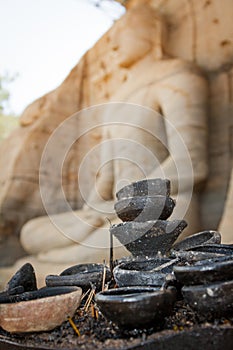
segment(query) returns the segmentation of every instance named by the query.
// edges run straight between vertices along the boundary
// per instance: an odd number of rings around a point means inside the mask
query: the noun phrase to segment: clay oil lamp
[[[233,245],[223,244],[205,244],[207,245],[202,245],[192,248],[192,251],[196,251],[201,252],[208,254],[212,254],[216,256],[225,256],[223,255],[233,256]]]
[[[115,267],[113,271],[115,281],[119,287],[130,286],[157,286],[161,287],[165,283],[167,279],[171,280],[173,275],[172,276],[173,266],[177,263],[177,259],[161,258],[155,259],[148,259],[140,261],[135,261],[137,260],[122,263]]]
[[[67,317],[73,317],[74,314],[80,303],[82,293],[82,289],[78,287],[58,287],[51,288],[45,287],[38,290],[25,292],[19,294],[1,293],[0,298],[0,326],[6,331],[14,333],[20,333],[46,331],[51,330],[60,325],[67,320]]]
[[[191,250],[197,246],[201,246],[209,244],[220,244],[221,242],[221,235],[219,232],[212,230],[207,230],[205,231],[199,232],[182,240],[182,241],[175,244],[174,243],[173,249],[176,250]]]
[[[65,270],[59,275],[50,275],[46,277],[46,284],[48,287],[63,286],[78,286],[82,288],[83,292],[86,292],[91,286],[91,285],[95,287],[96,291],[100,290],[102,286],[102,282],[104,277],[106,282],[110,281],[111,277],[111,273],[109,268],[103,264],[92,263],[87,264],[83,264],[75,265]]]
[[[175,220],[171,221],[159,220],[154,221],[140,222],[131,221],[133,222],[126,222],[111,226],[110,231],[126,248],[127,250],[131,252],[134,257],[155,257],[158,253],[165,254],[170,250],[173,244],[176,240],[187,224],[184,220]]]
[[[194,247],[190,250],[189,249],[185,251],[174,251],[174,249],[171,253],[171,257],[177,257],[184,261],[191,263],[202,260],[214,258],[220,256],[232,256],[233,258],[233,247],[232,245],[220,244],[205,244],[207,245],[202,245]]]
[[[148,196],[152,196],[159,195],[169,197],[170,195],[170,181],[167,179],[162,179],[158,178],[156,179],[147,179],[135,182],[128,185],[119,190],[116,194],[117,199],[120,200],[125,198],[142,196],[140,197]]]
[[[150,220],[154,220],[158,219],[165,220],[171,215],[175,206],[175,201],[170,197],[158,195],[155,196],[149,196],[141,197],[137,196],[128,198],[124,198],[115,203],[114,207],[117,214],[119,218],[123,221],[140,221],[142,222]]]
[[[185,300],[190,306],[200,314],[205,315],[205,317],[226,317],[233,314],[233,280],[229,281],[219,282],[203,285],[187,286],[182,287],[182,293]]]
[[[230,251],[229,247],[227,252],[223,253],[223,249],[219,248],[221,247],[220,241],[221,243],[221,234],[216,231],[210,230],[206,231],[200,232],[186,238],[180,242],[174,244],[172,248],[170,253],[172,257],[177,257],[184,261],[191,263],[197,261],[212,258],[226,254],[230,255]],[[216,249],[207,248],[211,245],[215,245]]]
[[[150,220],[154,220],[158,219],[165,220],[171,215],[175,205],[175,201],[169,197],[170,193],[170,181],[165,179],[151,179],[149,180],[144,180],[136,182],[124,187],[119,191],[117,192],[116,196],[118,200],[114,206],[116,212],[119,218],[123,221],[140,221],[142,222]]]
[[[141,328],[145,328],[157,325],[162,323],[165,317],[171,313],[173,305],[176,299],[176,292],[175,288],[169,287],[168,289],[164,289],[148,287],[126,287],[122,288],[118,288],[98,293],[95,297],[95,300],[100,311],[107,319],[113,322],[121,328],[128,329]]]
[[[206,284],[211,283],[217,281],[225,281],[233,279],[233,256],[222,256],[203,260],[195,262],[194,263],[182,266],[177,265],[173,268],[176,278],[181,284],[186,285],[191,285]]]
[[[34,269],[31,264],[27,263],[20,268],[14,275],[7,284],[6,289],[0,293],[0,326],[5,330],[9,332],[18,333],[34,332],[51,330],[60,325],[67,320],[67,316],[72,318],[81,301],[82,289],[78,287],[44,287],[38,290]]]

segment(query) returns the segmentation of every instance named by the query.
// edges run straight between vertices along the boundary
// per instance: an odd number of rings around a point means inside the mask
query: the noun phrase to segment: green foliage
[[[11,76],[10,77],[9,73],[3,73],[5,74],[0,74],[0,142],[9,135],[12,130],[17,126],[19,121],[17,117],[5,112],[5,108],[6,108],[10,98],[10,93],[8,89],[8,85],[15,80],[16,76],[17,75]]]
[[[7,116],[0,114],[0,144],[3,139],[4,139],[18,126],[19,122],[19,118],[12,116]]]
[[[3,113],[6,105],[9,100],[10,96],[10,94],[8,88],[8,84],[15,80],[16,76],[10,76],[9,73],[3,73],[5,74],[0,74],[0,113]]]

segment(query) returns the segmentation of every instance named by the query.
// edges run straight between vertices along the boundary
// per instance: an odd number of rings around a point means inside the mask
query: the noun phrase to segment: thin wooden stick
[[[99,316],[98,311],[96,308],[96,304],[92,304],[91,307],[91,311],[92,317],[96,320],[97,320]]]
[[[114,268],[113,263],[113,235],[111,231],[110,232],[110,252],[109,263],[111,274],[113,274],[113,266]]]
[[[113,235],[111,231],[110,232],[110,246],[109,261],[109,265],[112,276],[113,274],[113,266],[114,268],[113,263]],[[107,216],[106,219],[109,223],[111,228],[112,225],[110,220]]]
[[[90,293],[86,302],[84,306],[84,311],[87,312],[89,308],[90,304],[95,293],[95,289],[92,289],[90,292]]]
[[[90,291],[92,289],[88,289],[85,293],[82,294],[81,301],[83,300]]]
[[[88,297],[85,303],[83,308],[84,310],[84,312],[89,301],[90,297],[92,293],[92,288],[89,293]]]
[[[103,277],[102,284],[102,291],[106,290],[105,289],[105,285],[106,275],[106,270],[105,261],[104,263]]]
[[[73,321],[72,318],[68,317],[68,320],[73,329],[78,336],[79,338],[81,336],[80,332]]]
[[[177,259],[174,259],[170,261],[156,267],[151,270],[150,269],[150,273],[152,270],[153,272],[160,271],[160,270],[173,264],[174,264],[174,263],[179,261],[178,257]]]
[[[93,318],[95,318],[95,309],[93,303],[91,306],[91,313]]]

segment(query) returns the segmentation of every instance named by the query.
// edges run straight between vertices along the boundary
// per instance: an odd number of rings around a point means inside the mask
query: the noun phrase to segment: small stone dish
[[[119,200],[125,198],[139,196],[156,196],[154,195],[170,196],[170,181],[167,179],[155,178],[157,179],[147,179],[135,182],[128,185],[119,190],[116,194],[117,199]]]
[[[23,293],[6,297],[5,301],[0,303],[0,326],[5,330],[12,333],[16,333],[35,332],[51,330],[60,325],[69,317],[73,317],[74,314],[80,303],[82,293],[82,289],[77,287],[66,287],[52,288],[45,287],[35,291]]]
[[[174,266],[173,270],[177,280],[184,285],[191,285],[206,284],[211,283],[217,281],[224,281],[233,279],[233,256],[221,256],[218,257],[207,259],[195,262],[191,264],[183,266],[177,266],[179,265]]]
[[[141,328],[145,328],[157,325],[159,323],[163,322],[164,318],[170,314],[174,303],[176,299],[176,288],[170,287],[167,289],[163,289],[148,287],[126,287],[124,288],[118,288],[98,293],[95,297],[95,300],[100,311],[106,318],[122,328],[128,329]]]
[[[233,313],[233,280],[229,281],[223,282],[218,282],[211,284],[206,285],[186,286],[182,287],[182,294],[186,302],[195,310],[200,314],[205,315],[206,318],[211,317],[220,317],[227,316]]]
[[[171,248],[173,244],[183,230],[187,225],[186,221],[182,220],[165,221],[159,220],[151,221],[153,220],[145,222],[134,222],[136,221],[122,223],[110,226],[110,232],[131,252],[134,257],[144,256],[150,257],[154,257],[160,252],[163,254],[167,253]]]
[[[181,261],[186,264],[192,264],[199,261],[208,259],[215,258],[219,256],[223,256],[224,255],[214,253],[199,251],[195,249],[196,250],[184,251],[180,250],[180,251],[171,250],[170,253],[170,257],[173,258],[177,258]]]
[[[83,264],[75,265],[65,270],[59,275],[50,275],[46,276],[46,284],[48,287],[63,286],[77,286],[81,287],[84,292],[91,288],[91,285],[95,286],[96,290],[97,291],[101,289],[104,272],[104,268],[106,273],[105,278],[106,282],[110,281],[111,277],[111,273],[109,268],[103,264],[90,263],[88,264]]]
[[[197,246],[192,248],[192,251],[196,251],[206,253],[219,255],[232,255],[233,257],[233,245],[223,244],[205,244],[207,245],[203,245]]]
[[[115,203],[114,208],[119,218],[123,221],[138,221],[142,222],[150,220],[154,220],[158,219],[165,220],[171,215],[175,206],[175,201],[170,197],[158,195],[155,196],[149,196],[139,197],[139,196],[124,198]]]
[[[220,256],[225,256],[225,255],[233,257],[233,245],[219,244],[205,244],[207,245],[202,245],[194,247],[189,250],[171,250],[171,257],[175,258],[175,257],[192,264],[194,262],[206,259],[214,258]]]
[[[208,230],[200,232],[188,237],[181,241],[173,245],[173,250],[192,250],[194,247],[202,245],[211,244],[220,244],[221,242],[221,235],[219,232],[211,230]]]
[[[114,278],[116,282],[119,287],[132,286],[156,286],[161,287],[166,281],[166,279],[170,274],[169,279],[171,279],[173,268],[173,266],[177,263],[177,259],[161,258],[155,259],[149,259],[136,261],[136,260],[129,262],[122,263],[114,268],[113,272]]]

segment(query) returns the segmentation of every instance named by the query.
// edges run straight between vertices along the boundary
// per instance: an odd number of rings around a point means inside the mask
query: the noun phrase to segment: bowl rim
[[[191,290],[192,294],[203,292],[203,290],[207,290],[209,288],[219,289],[222,287],[233,286],[233,280],[228,280],[226,281],[219,281],[213,282],[206,284],[190,285],[186,285],[182,287],[181,291],[185,293],[186,292],[190,292]],[[233,299],[233,294],[232,297]]]
[[[98,306],[98,302],[105,303],[122,304],[120,303],[128,304],[135,303],[135,301],[139,302],[144,300],[158,297],[171,295],[175,293],[175,288],[174,291],[170,287],[166,289],[160,287],[140,286],[126,286],[128,287],[123,287],[112,289],[106,291],[100,292],[96,294],[95,299]],[[125,292],[125,294],[116,295],[112,294],[117,291],[121,292]],[[131,294],[130,296],[130,292],[136,292]],[[163,304],[165,301],[164,299]],[[129,293],[126,292],[128,291]]]
[[[69,267],[62,271],[59,275],[60,276],[70,276],[78,274],[81,274],[98,273],[104,270],[104,268],[109,269],[108,266],[102,263],[83,263],[81,264],[77,264]],[[79,270],[79,271],[72,273],[68,271],[72,271],[72,269],[76,269]],[[82,271],[83,268],[87,268],[88,269],[83,271]],[[89,269],[90,267],[90,270],[87,270]]]
[[[81,287],[73,286],[66,286],[48,287],[46,286],[41,288],[49,288],[64,289],[62,290],[66,289],[68,291],[61,294],[57,294],[48,296],[45,296],[37,298],[26,300],[11,302],[0,302],[0,310],[3,305],[5,305],[5,307],[7,307],[6,305],[13,307],[13,306],[18,307],[16,306],[20,307],[24,305],[30,306],[32,304],[40,304],[42,300],[42,302],[46,301],[50,301],[50,303],[52,299],[58,299],[59,297],[62,299],[66,298],[67,296],[72,294],[75,293],[82,295],[82,289]],[[27,293],[32,293],[30,292],[26,292],[16,295],[11,296],[14,297],[16,297],[21,295],[25,295]]]
[[[181,219],[167,220],[156,219],[158,220],[149,220],[145,222],[137,221],[128,221],[122,222],[115,224],[111,225],[110,230],[120,229],[121,228],[127,226],[129,226],[129,228],[134,229],[134,225],[139,229],[144,226],[149,226],[152,228],[157,224],[164,223],[164,228],[168,227],[166,226],[173,223],[175,224],[176,222],[177,224],[176,228],[183,222],[187,224],[185,220]],[[167,232],[165,233],[169,233],[171,232]]]
[[[191,273],[196,272],[200,273],[205,272],[210,272],[229,267],[229,266],[233,265],[233,256],[229,255],[225,255],[223,256],[219,256],[212,258],[196,261],[191,265],[181,265],[183,266],[175,265],[173,268],[174,273]],[[220,261],[214,262],[213,259],[217,260],[221,260]]]
[[[132,189],[138,186],[139,188],[140,184],[143,184],[148,183],[152,184],[156,182],[159,182],[164,184],[164,187],[170,195],[170,191],[171,183],[169,179],[165,178],[156,178],[152,179],[144,179],[136,181],[133,182],[123,187],[119,190],[116,193],[116,198],[118,199],[123,198],[127,198],[128,196],[123,197],[124,195],[123,193],[126,191],[130,190],[131,187]]]
[[[165,202],[168,201],[176,203],[176,200],[170,196],[160,195],[152,195],[138,196],[139,195],[135,196],[122,198],[117,201],[116,201],[114,205],[117,205],[121,203],[122,202],[127,201],[131,202],[136,201],[145,201],[149,199],[160,199],[164,198]]]
[[[142,270],[122,268],[122,267],[132,264],[138,265],[144,263],[152,263],[157,261],[162,263],[160,264],[162,265],[165,263],[170,261],[172,266],[172,262],[177,262],[177,259],[175,258],[171,258],[164,256],[165,257],[154,258],[150,258],[143,260],[139,260],[123,262],[116,266],[113,270],[118,271],[118,270],[121,271],[132,273],[138,273],[142,272],[147,273],[155,273],[153,270],[155,268],[153,268],[149,270]],[[156,274],[160,273],[161,270],[157,270],[159,271],[156,271]],[[159,263],[157,266],[159,267]],[[166,268],[165,266],[164,268]],[[163,261],[165,262],[162,262]]]
[[[196,233],[183,239],[183,240],[173,245],[173,250],[190,250],[195,247],[202,245],[211,244],[211,241],[215,238],[219,240],[221,242],[221,233],[215,230],[205,230]],[[203,236],[208,233],[211,234],[211,237],[210,237],[204,241],[197,244],[195,243],[195,239]],[[191,242],[190,245],[190,247],[186,248],[182,248],[187,244],[188,246],[189,242]]]

